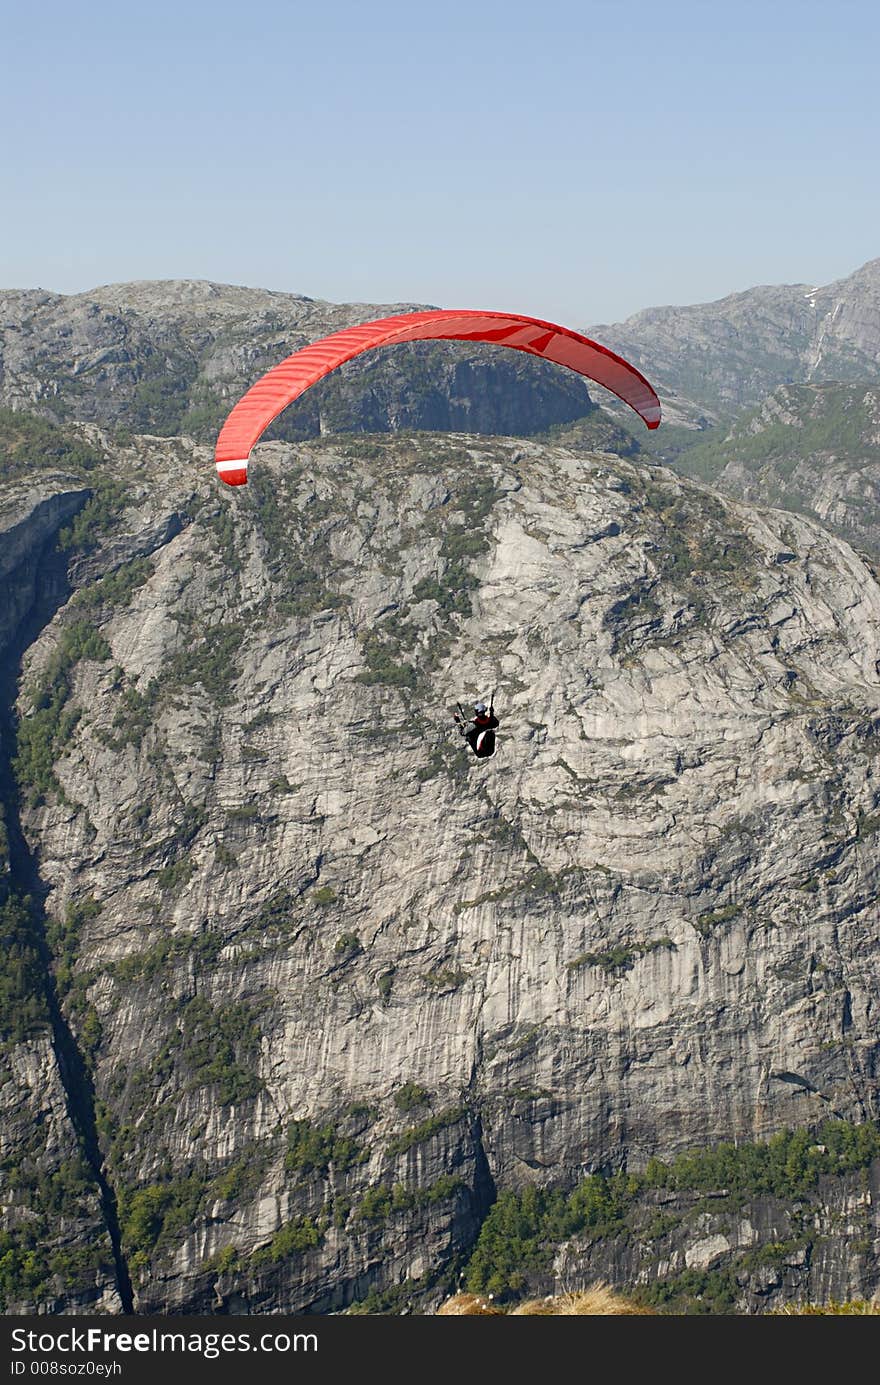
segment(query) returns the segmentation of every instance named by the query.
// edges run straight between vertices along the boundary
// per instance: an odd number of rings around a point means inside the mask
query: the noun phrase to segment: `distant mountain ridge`
[[[630,438],[671,464],[696,431],[732,425],[783,385],[874,384],[880,375],[880,257],[825,287],[797,284],[755,287],[706,304],[646,308],[621,323],[586,327],[584,332],[637,364],[660,392],[665,427],[649,439],[615,396],[571,373],[513,352],[463,343],[425,343],[369,354],[333,373],[279,420],[269,436],[294,440],[341,432],[458,431],[526,436],[573,426],[586,445],[632,453]],[[211,443],[228,409],[263,371],[303,345],[347,325],[431,304],[336,304],[303,295],[196,280],[113,283],[73,296],[37,289],[0,292],[0,405],[39,413],[56,422],[75,420],[163,436],[184,434]],[[591,436],[600,425],[597,402],[628,430],[616,436],[606,417],[601,438]]]
[[[728,420],[757,405],[780,384],[873,381],[880,375],[880,257],[866,263],[849,276],[822,287],[799,284],[757,287],[708,303],[683,306],[654,307],[639,312],[619,324],[590,326],[584,331],[630,359],[652,380],[664,404],[664,414],[702,426]]]
[[[162,436],[185,435],[212,442],[229,408],[265,370],[306,344],[346,326],[426,306],[413,304],[334,304],[298,295],[197,281],[143,282],[111,285],[71,297],[38,290],[0,293],[0,405],[40,413],[55,422],[74,420]],[[326,433],[422,430],[527,435],[583,419],[596,412],[583,377],[522,354],[469,343],[419,343],[372,354],[351,362],[319,384],[281,420],[270,435],[297,441]]]

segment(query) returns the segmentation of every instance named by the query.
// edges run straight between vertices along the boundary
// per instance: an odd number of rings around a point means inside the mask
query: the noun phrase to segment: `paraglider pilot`
[[[494,692],[489,706],[483,701],[477,701],[474,705],[474,715],[466,720],[460,704],[455,718],[460,734],[467,740],[477,757],[487,757],[494,753],[495,745],[494,731],[500,724],[494,713]]]
[[[499,724],[498,718],[494,715],[494,708],[486,705],[484,701],[479,701],[474,704],[474,716],[470,719],[472,724],[479,730],[491,729],[497,728]]]

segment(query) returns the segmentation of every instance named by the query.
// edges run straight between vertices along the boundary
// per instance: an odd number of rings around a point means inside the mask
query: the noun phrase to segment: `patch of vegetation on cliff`
[[[440,613],[446,617],[456,614],[468,617],[472,612],[470,593],[478,587],[479,581],[471,569],[471,562],[489,550],[489,539],[485,531],[485,523],[494,505],[503,493],[497,489],[490,475],[472,475],[461,483],[454,493],[453,507],[456,523],[450,524],[450,516],[445,515],[442,524],[430,513],[425,520],[425,533],[441,533],[438,575],[424,579],[414,587],[411,598],[413,603],[429,599],[436,602]]]
[[[585,966],[599,966],[608,973],[624,971],[630,969],[639,958],[659,949],[675,950],[675,943],[666,936],[641,943],[617,944],[609,949],[582,953],[566,964],[568,970],[573,971]]]
[[[318,1246],[323,1238],[323,1232],[310,1216],[300,1216],[284,1224],[267,1245],[258,1249],[249,1257],[247,1264],[252,1267],[278,1264],[308,1249]]]
[[[277,1231],[268,1243],[247,1256],[230,1243],[202,1263],[204,1273],[237,1275],[280,1264],[321,1243],[331,1223],[341,1231],[354,1215],[353,1226],[360,1220],[383,1220],[378,1210],[385,1207],[385,1191],[368,1188],[360,1198],[340,1190],[339,1178],[366,1162],[370,1154],[358,1139],[379,1113],[373,1108],[356,1102],[339,1112],[335,1122],[291,1121],[286,1129],[285,1173],[297,1175],[292,1189],[307,1203]],[[203,1167],[176,1177],[170,1175],[126,1194],[124,1201],[123,1232],[137,1269],[169,1250],[206,1217],[217,1198],[240,1204],[255,1196],[268,1167],[279,1153],[276,1140],[253,1143],[226,1170],[210,1175]],[[432,1204],[453,1195],[463,1184],[457,1179],[443,1177],[428,1189],[397,1190],[394,1209],[401,1211]],[[312,1175],[320,1180],[317,1189],[311,1182]],[[360,1207],[366,1207],[366,1216],[360,1217]],[[332,1179],[332,1187],[320,1187]]]
[[[204,804],[197,803],[177,804],[178,811],[177,819],[168,835],[151,845],[143,855],[143,861],[156,867],[154,880],[161,893],[174,894],[179,892],[195,872],[196,866],[189,852],[195,839],[207,820],[208,814]]]
[[[490,542],[483,526],[495,502],[503,492],[497,490],[490,476],[468,474],[457,488],[450,506],[444,506],[441,513],[430,510],[420,517],[418,532],[421,541],[440,535],[437,574],[421,579],[398,609],[375,624],[360,636],[366,667],[356,680],[365,684],[417,689],[426,675],[436,668],[448,653],[455,618],[472,613],[470,594],[479,586],[479,580],[471,569],[472,561],[488,551]],[[437,605],[433,627],[411,620],[413,607],[428,600]],[[384,555],[389,571],[398,572],[402,563],[401,550]],[[435,754],[429,768],[420,774],[424,780],[445,767]],[[464,460],[469,469],[474,467],[469,455]],[[450,459],[443,453],[441,463]]]
[[[430,1098],[430,1094],[427,1089],[412,1081],[408,1081],[395,1091],[393,1098],[394,1104],[400,1112],[407,1113],[425,1104]]]
[[[135,1272],[146,1267],[154,1257],[171,1248],[189,1233],[200,1212],[206,1188],[206,1179],[203,1173],[193,1173],[133,1189],[123,1189],[119,1201],[119,1214],[122,1242],[130,1269]]]
[[[528,862],[534,863],[510,884],[469,899],[458,901],[453,905],[453,915],[489,903],[498,903],[515,898],[526,892],[534,902],[560,898],[569,880],[583,878],[582,868],[577,866],[566,866],[555,872],[539,864],[518,828],[513,827],[502,817],[492,821],[483,835],[484,840],[502,842],[508,850],[524,851]]]
[[[450,966],[438,966],[427,972],[422,974],[421,979],[427,990],[435,994],[442,994],[459,989],[469,978],[470,973],[460,967],[454,965]]]
[[[381,621],[364,633],[360,640],[366,666],[365,670],[357,674],[355,681],[368,685],[378,685],[414,689],[418,686],[419,678],[414,664],[402,658],[403,651],[416,647],[416,627],[403,623],[398,614]]]
[[[32,806],[37,806],[48,792],[59,788],[54,768],[57,760],[70,740],[81,713],[71,702],[73,690],[73,670],[80,660],[107,661],[113,653],[101,633],[87,622],[79,621],[62,628],[58,644],[42,674],[40,687],[31,693],[31,712],[19,720],[16,750],[12,765],[20,789]]]
[[[104,464],[108,460],[102,449],[86,442],[73,431],[30,413],[0,407],[0,479],[28,476],[39,470],[56,470],[90,472]]]
[[[303,926],[304,911],[301,896],[289,889],[283,887],[268,898],[260,907],[255,917],[248,921],[240,932],[236,934],[236,943],[252,939],[261,951],[266,943],[278,945]]]
[[[643,1175],[646,1186],[709,1191],[725,1189],[733,1199],[768,1195],[796,1203],[813,1192],[822,1177],[850,1173],[869,1166],[880,1154],[880,1123],[870,1122],[857,1125],[842,1121],[825,1122],[818,1130],[799,1129],[780,1132],[765,1143],[738,1145],[727,1143],[681,1155],[670,1166],[658,1160],[650,1160]]]
[[[121,672],[114,693],[116,709],[110,731],[100,728],[95,729],[96,738],[114,752],[118,752],[128,745],[140,746],[145,735],[154,722],[159,693],[159,679],[152,679],[143,693],[132,685],[121,687]],[[144,821],[149,815],[148,811],[144,816]]]
[[[258,1071],[261,1052],[260,1016],[271,1002],[267,997],[258,1004],[243,1000],[214,1006],[200,994],[186,998],[164,1001],[161,1012],[172,1021],[173,1030],[147,1067],[128,1075],[126,1105],[142,1104],[137,1124],[143,1135],[147,1126],[161,1126],[175,1099],[169,1095],[158,1107],[155,1102],[156,1089],[180,1088],[189,1092],[211,1087],[214,1101],[220,1106],[239,1105],[254,1098],[266,1086]],[[166,952],[158,947],[116,964],[116,977],[125,983],[156,975],[176,953],[176,948]],[[123,1158],[129,1149],[124,1127],[117,1133],[115,1157]],[[114,1100],[122,1102],[126,1084],[123,1080]]]
[[[572,1192],[531,1186],[522,1192],[503,1191],[487,1215],[466,1270],[467,1289],[508,1297],[524,1291],[548,1272],[559,1245],[573,1237],[587,1235],[590,1240],[655,1239],[675,1227],[659,1224],[649,1194],[659,1188],[689,1196],[711,1194],[715,1211],[743,1209],[751,1199],[769,1197],[795,1207],[808,1204],[823,1180],[865,1170],[880,1154],[880,1124],[829,1121],[816,1130],[784,1130],[765,1143],[738,1146],[728,1143],[683,1154],[670,1163],[651,1158],[642,1173],[596,1174],[582,1181]],[[730,1296],[736,1270],[746,1271],[784,1253],[775,1242],[738,1254],[731,1252],[731,1263],[706,1273],[696,1271],[656,1281],[643,1290],[643,1302],[667,1306],[667,1311],[702,1312],[732,1312],[737,1295]]]
[[[34,932],[29,899],[10,894],[0,905],[0,1048],[22,1042],[49,1029],[49,1020],[42,961]]]
[[[350,932],[340,935],[336,940],[334,946],[334,954],[342,961],[352,960],[356,956],[361,954],[364,950],[358,935]]]
[[[116,476],[102,472],[95,478],[90,499],[72,520],[70,525],[60,531],[58,537],[58,549],[72,555],[89,553],[97,547],[102,537],[114,528],[130,496],[126,481]]]
[[[735,1264],[726,1267],[706,1270],[691,1269],[648,1285],[637,1285],[632,1292],[633,1301],[641,1305],[655,1308],[659,1311],[677,1315],[729,1315],[734,1313],[741,1291],[737,1278],[743,1267]]]
[[[402,1132],[390,1140],[386,1148],[386,1153],[390,1156],[396,1156],[431,1139],[441,1131],[457,1124],[463,1119],[466,1113],[462,1106],[448,1109],[428,1118],[416,1126]]]
[[[347,598],[332,589],[333,576],[340,566],[330,548],[330,534],[344,516],[340,501],[315,496],[302,508],[295,493],[301,482],[300,474],[280,474],[256,469],[248,487],[253,524],[263,541],[263,556],[276,592],[275,605],[279,615],[305,616],[317,611],[336,608],[345,604]]]
[[[626,653],[637,646],[656,643],[662,631],[662,611],[655,593],[657,583],[654,579],[639,578],[627,594],[611,604],[603,616],[602,629],[610,632],[612,639],[612,649],[614,653]]]
[[[676,1275],[650,1283],[635,1286],[632,1291],[633,1301],[663,1313],[695,1315],[730,1315],[736,1312],[745,1276],[762,1267],[773,1267],[781,1273],[788,1259],[802,1250],[806,1243],[804,1238],[785,1242],[774,1242],[734,1255],[730,1264],[708,1269],[689,1268]]]
[[[46,916],[46,943],[50,954],[57,995],[69,1021],[74,1029],[78,1047],[87,1068],[92,1069],[103,1032],[98,1011],[88,998],[88,990],[95,977],[95,973],[77,966],[83,928],[101,913],[102,905],[90,895],[70,901],[62,917]]]
[[[213,444],[229,411],[229,399],[220,397],[204,380],[200,379],[195,381],[190,390],[184,413],[180,419],[178,432],[202,442],[208,442]]]
[[[291,935],[303,927],[303,911],[297,896],[288,890],[280,890],[267,901],[251,919],[233,933],[228,934],[215,929],[203,929],[190,933],[164,934],[148,947],[131,953],[108,966],[107,971],[123,987],[160,980],[171,974],[179,960],[196,967],[199,974],[204,974],[216,966],[225,948],[231,949],[228,964],[238,967],[244,962],[286,942]]]
[[[480,583],[470,567],[470,563],[488,550],[489,540],[481,527],[498,495],[489,478],[481,478],[456,497],[462,516],[460,525],[443,529],[439,555],[440,565],[437,577],[425,578],[414,587],[411,598],[413,602],[433,600],[444,617],[457,614],[467,617],[472,613],[470,594]]]
[[[165,935],[150,947],[137,952],[131,953],[106,967],[107,972],[124,987],[165,977],[170,973],[178,959],[190,959],[201,975],[215,963],[224,946],[224,937],[217,931],[201,930],[197,933]]]
[[[213,1006],[200,995],[177,1004],[175,1012],[180,1034],[172,1049],[184,1072],[190,1074],[189,1089],[196,1089],[209,1086],[215,1089],[216,1099],[220,1105],[237,1105],[256,1096],[266,1086],[258,1071],[262,1034],[259,1024],[261,1008],[245,1001],[236,1002],[222,1006]]]
[[[70,603],[74,608],[92,611],[103,608],[122,609],[130,603],[135,591],[146,583],[153,574],[154,566],[150,558],[140,557],[125,563],[104,577],[76,592]]]
[[[707,938],[719,927],[731,922],[742,914],[742,907],[731,903],[715,910],[702,912],[693,922],[693,926],[702,937]]]
[[[187,351],[167,338],[163,341],[161,350],[150,350],[140,359],[138,379],[126,408],[126,423],[135,433],[151,433],[166,437],[178,435],[183,431],[183,422],[189,410],[189,393],[198,376],[198,361]]]
[[[149,1183],[130,1187],[121,1179],[120,1224],[124,1247],[134,1270],[141,1269],[154,1260],[163,1258],[210,1215],[217,1201],[233,1203],[240,1207],[255,1197],[278,1150],[277,1140],[269,1139],[248,1141],[224,1167],[211,1168],[198,1159],[188,1169],[176,1172],[168,1165],[158,1170]],[[139,1125],[134,1145],[126,1138],[115,1141],[114,1158],[127,1149],[144,1147],[144,1136]],[[194,1141],[199,1138],[199,1132],[193,1132]]]
[[[169,1166],[159,1170],[148,1183],[130,1187],[120,1178],[119,1216],[123,1245],[130,1267],[136,1272],[166,1258],[189,1235],[209,1217],[217,1201],[229,1202],[241,1206],[251,1201],[258,1191],[277,1149],[275,1140],[249,1141],[230,1163],[218,1170],[197,1161],[188,1170],[175,1173]],[[112,1158],[116,1159],[127,1151],[144,1148],[145,1133],[139,1126],[134,1141],[125,1135],[115,1141]],[[228,1246],[224,1254],[228,1267],[236,1257]]]
[[[232,686],[239,673],[239,659],[246,632],[246,626],[240,622],[231,622],[207,628],[194,626],[183,647],[166,661],[161,678],[162,693],[201,686],[214,705],[225,706],[235,701]]]
[[[726,600],[734,593],[751,593],[757,584],[764,558],[736,516],[721,500],[698,487],[689,487],[671,475],[662,477],[633,475],[629,489],[642,520],[649,574],[632,582],[629,590],[609,607],[603,618],[603,628],[612,635],[613,651],[626,655],[645,648],[679,646],[691,630],[706,626],[719,600],[718,590],[721,586]]]
[[[418,1303],[422,1295],[435,1281],[432,1276],[427,1275],[417,1279],[408,1279],[384,1289],[376,1288],[370,1289],[364,1297],[356,1300],[345,1310],[348,1315],[403,1315],[411,1312],[413,1303]]]
[[[42,1132],[37,1132],[29,1147],[0,1161],[0,1181],[3,1187],[4,1213],[15,1213],[5,1229],[0,1229],[0,1312],[18,1311],[11,1306],[29,1302],[42,1307],[57,1297],[88,1293],[94,1286],[96,1273],[103,1270],[105,1278],[112,1279],[112,1253],[109,1237],[98,1227],[97,1188],[90,1170],[78,1156],[63,1160],[50,1170],[43,1168]]]
[[[661,539],[658,562],[660,575],[665,579],[688,583],[701,574],[717,577],[735,577],[740,584],[747,587],[755,583],[752,574],[760,555],[743,527],[720,499],[697,487],[685,489],[675,478],[642,480],[639,496],[643,513],[648,515],[652,530],[658,528]]]
[[[46,941],[52,956],[57,990],[60,999],[67,997],[76,984],[76,964],[83,928],[92,920],[100,916],[102,905],[91,896],[84,896],[70,902],[61,918],[48,917],[46,927]]]
[[[353,1167],[366,1161],[369,1156],[369,1150],[361,1145],[353,1136],[340,1133],[330,1122],[318,1126],[307,1120],[293,1120],[287,1127],[287,1145],[284,1160],[285,1171],[304,1177],[315,1172],[326,1178],[332,1168],[335,1173],[344,1173]]]
[[[445,773],[457,785],[466,782],[468,774],[468,760],[462,752],[462,746],[448,740],[430,748],[426,763],[417,770],[415,775],[417,782],[426,783]]]
[[[468,1186],[463,1180],[452,1175],[442,1175],[433,1183],[424,1187],[411,1187],[398,1182],[393,1185],[377,1184],[367,1189],[354,1211],[354,1223],[365,1222],[380,1224],[393,1215],[435,1205],[455,1197]]]
[[[466,1287],[473,1292],[489,1292],[500,1296],[513,1294],[527,1287],[530,1272],[549,1270],[557,1245],[586,1230],[596,1237],[613,1236],[624,1228],[626,1215],[639,1184],[623,1173],[608,1177],[594,1176],[585,1180],[571,1193],[531,1186],[520,1193],[509,1191],[501,1193],[485,1219],[465,1273]]]

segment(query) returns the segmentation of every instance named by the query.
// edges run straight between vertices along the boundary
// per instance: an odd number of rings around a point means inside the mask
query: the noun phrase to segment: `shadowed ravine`
[[[122,1247],[116,1195],[104,1171],[97,1130],[94,1085],[80,1048],[61,1008],[53,968],[53,957],[47,938],[44,902],[47,893],[37,862],[21,829],[19,792],[13,768],[17,747],[17,721],[15,703],[22,656],[70,595],[66,560],[50,539],[38,561],[33,605],[5,649],[0,681],[0,801],[3,805],[9,850],[9,891],[27,904],[32,940],[41,964],[41,980],[52,1037],[52,1045],[66,1099],[66,1108],[83,1156],[98,1187],[101,1211],[112,1249],[116,1285],[123,1313],[134,1312],[131,1280]]]

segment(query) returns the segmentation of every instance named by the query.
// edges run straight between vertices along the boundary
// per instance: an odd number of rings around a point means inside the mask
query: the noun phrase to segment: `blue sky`
[[[716,3],[597,0],[486,0],[242,3],[155,0],[145,8],[105,2],[23,4],[13,0],[4,17],[0,180],[4,201],[0,288],[37,287],[68,293],[127,279],[198,278],[291,291],[331,300],[511,309],[581,327],[619,320],[645,306],[708,301],[760,283],[828,283],[880,254],[879,101],[880,6],[860,0]]]

